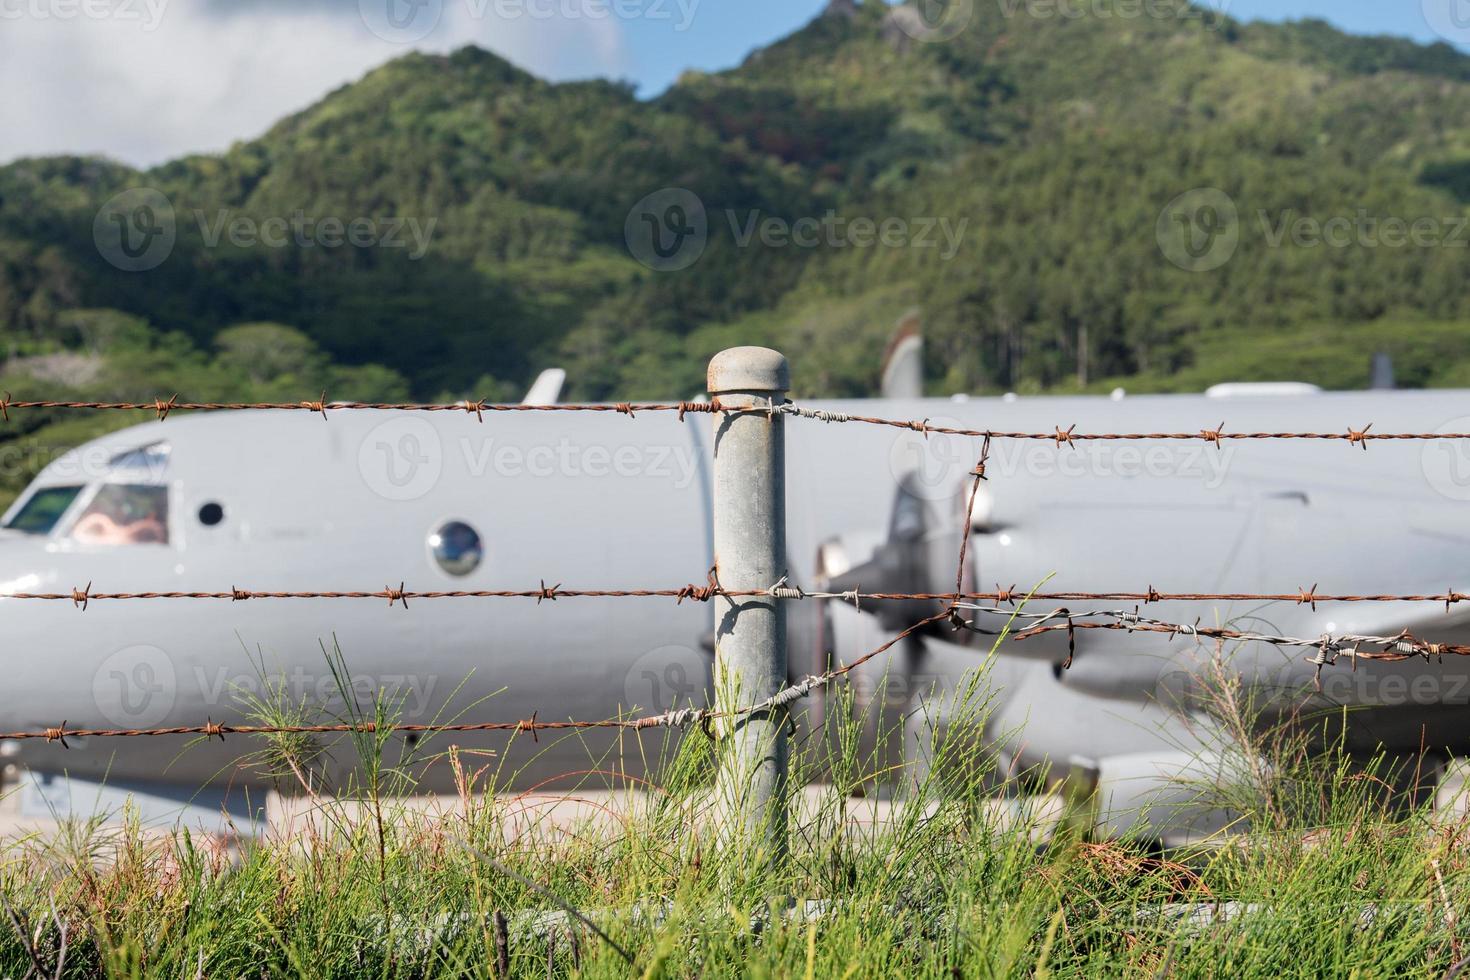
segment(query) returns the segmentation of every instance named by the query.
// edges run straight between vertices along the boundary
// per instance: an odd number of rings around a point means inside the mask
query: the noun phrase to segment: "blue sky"
[[[812,18],[826,6],[826,0],[702,0],[684,31],[673,30],[668,23],[634,19],[627,22],[628,48],[637,60],[635,78],[646,90],[657,91],[671,83],[685,67],[716,69],[736,65],[751,48],[779,38]],[[1426,10],[1439,6],[1448,10],[1451,3],[1465,3],[1464,24],[1470,24],[1470,0],[1248,0],[1209,0],[1208,5],[1240,19],[1282,20],[1309,17],[1322,18],[1346,30],[1359,33],[1377,33],[1407,36],[1427,43],[1442,39],[1430,26]],[[999,0],[976,0],[978,10]],[[1470,26],[1461,33],[1470,41]]]
[[[657,94],[688,68],[716,70],[737,64],[752,48],[769,43],[815,17],[828,0],[88,0],[0,0],[0,143],[0,161],[45,154],[96,153],[145,167],[191,152],[214,152],[259,134],[280,118],[409,50],[448,51],[473,42],[496,52],[545,78],[562,79],[601,76],[633,80],[643,95]],[[1196,0],[1240,18],[1321,16],[1350,31],[1400,34],[1427,41],[1443,38],[1470,43],[1470,0]],[[956,0],[973,4],[973,15],[1042,2],[1086,6],[1095,0]]]

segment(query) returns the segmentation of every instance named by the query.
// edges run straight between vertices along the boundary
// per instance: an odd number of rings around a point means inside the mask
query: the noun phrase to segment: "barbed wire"
[[[1284,431],[1228,432],[1223,421],[1217,428],[1174,432],[1095,433],[1077,432],[1075,423],[1066,428],[1055,426],[1052,432],[975,429],[931,424],[929,420],[906,420],[848,414],[805,407],[788,401],[777,409],[780,413],[830,423],[856,423],[914,431],[925,435],[936,434],[979,438],[1054,442],[1059,446],[1073,446],[1079,442],[1108,441],[1201,441],[1221,447],[1227,441],[1297,440],[1304,441],[1340,441],[1367,449],[1367,444],[1376,441],[1450,441],[1470,439],[1470,433],[1373,432],[1373,422],[1359,429],[1348,425],[1340,432]]]
[[[65,748],[67,738],[107,737],[146,737],[196,735],[223,740],[225,735],[316,734],[339,734],[390,732],[400,734],[506,732],[536,736],[538,732],[601,729],[644,730],[663,727],[683,729],[698,724],[712,737],[709,726],[714,721],[739,719],[781,709],[844,676],[927,627],[948,618],[949,611],[919,621],[853,662],[804,679],[752,705],[722,711],[714,708],[687,707],[638,718],[621,718],[590,721],[539,721],[538,713],[517,722],[457,723],[390,723],[379,725],[376,721],[306,725],[237,725],[209,722],[205,724],[149,728],[117,728],[105,729],[69,728],[64,720],[58,727],[0,733],[0,739],[59,741]]]
[[[290,402],[180,402],[177,395],[165,400],[160,398],[144,402],[69,401],[61,400],[14,400],[7,391],[0,399],[0,417],[8,422],[10,410],[73,410],[153,412],[160,421],[175,411],[306,411],[326,417],[329,412],[361,410],[421,412],[456,412],[473,414],[482,422],[484,413],[556,412],[617,413],[634,417],[639,413],[676,412],[681,420],[687,414],[725,412],[718,399],[664,403],[572,403],[541,405],[510,403],[493,403],[484,399],[444,403],[329,401],[324,392],[319,399]]]
[[[337,723],[306,725],[242,725],[218,723],[167,727],[94,729],[67,727],[66,722],[51,728],[0,733],[0,740],[44,740],[65,745],[67,738],[176,736],[191,735],[223,738],[228,735],[392,733],[409,734],[504,732],[536,736],[539,732],[600,729],[644,730],[663,727],[683,729],[697,724],[706,729],[713,721],[736,720],[785,708],[844,677],[931,625],[949,623],[951,627],[1018,642],[1062,630],[1071,638],[1079,630],[1114,630],[1267,644],[1313,650],[1318,691],[1322,667],[1336,665],[1342,656],[1350,659],[1355,670],[1359,661],[1399,662],[1411,659],[1436,660],[1448,656],[1470,657],[1470,645],[1433,643],[1416,637],[1407,629],[1393,635],[1326,634],[1314,639],[1235,629],[1169,622],[1143,616],[1135,610],[1057,610],[1030,614],[1023,610],[956,603],[940,613],[922,619],[857,659],[817,675],[810,675],[753,704],[730,710],[688,707],[642,717],[583,721],[540,721],[537,715],[514,722],[458,723]],[[958,615],[961,610],[1005,617],[1009,622],[1003,629],[990,629]],[[1031,624],[1019,629],[1009,627],[1012,620]],[[1383,649],[1364,650],[1365,645]]]
[[[1282,648],[1301,648],[1315,651],[1315,656],[1307,662],[1315,665],[1318,690],[1322,667],[1335,665],[1341,657],[1348,657],[1355,669],[1359,661],[1398,662],[1415,659],[1443,661],[1444,656],[1470,657],[1470,645],[1435,643],[1421,639],[1405,629],[1394,635],[1340,634],[1325,633],[1314,639],[1249,630],[1178,623],[1143,616],[1136,610],[1070,611],[1063,608],[1044,613],[1028,613],[1007,609],[957,604],[956,609],[1003,616],[1011,620],[1023,620],[1033,624],[1017,630],[986,628],[962,617],[950,617],[952,626],[982,635],[1005,637],[1018,642],[1041,635],[1065,631],[1071,639],[1077,630],[1111,630],[1131,633],[1144,632],[1214,640],[1263,643]],[[1365,646],[1382,648],[1377,650],[1364,650]]]
[[[1023,601],[1119,601],[1149,604],[1171,602],[1285,602],[1313,607],[1329,603],[1444,603],[1447,612],[1461,602],[1470,601],[1470,593],[1345,594],[1318,592],[1316,586],[1291,592],[1267,593],[1230,592],[1208,593],[1164,592],[1150,586],[1144,591],[1026,591],[1014,586],[987,592],[869,592],[856,588],[844,591],[806,590],[784,578],[764,589],[724,589],[713,573],[704,585],[643,589],[565,588],[561,583],[516,590],[414,590],[401,586],[370,590],[263,590],[236,588],[213,591],[92,591],[92,584],[65,592],[0,592],[0,600],[69,601],[84,610],[93,602],[144,600],[219,600],[236,602],[251,600],[380,600],[407,608],[408,600],[469,599],[529,599],[538,602],[585,598],[657,598],[706,602],[717,596],[732,598],[754,598],[763,596],[790,601],[837,600],[860,606],[862,602],[919,601],[954,603],[989,601],[1012,605]],[[962,547],[960,561],[962,570],[966,552]]]
[[[473,414],[482,422],[485,413],[559,412],[564,413],[616,413],[634,417],[641,413],[676,413],[681,420],[689,413],[776,413],[828,423],[853,423],[901,429],[928,435],[935,434],[978,438],[1054,442],[1058,447],[1096,441],[1201,441],[1219,446],[1228,441],[1296,440],[1301,441],[1339,441],[1365,449],[1374,441],[1470,441],[1470,432],[1374,432],[1372,422],[1358,429],[1350,425],[1336,432],[1288,431],[1227,432],[1224,421],[1214,429],[1168,432],[1077,432],[1075,423],[1065,428],[1057,424],[1052,431],[1008,431],[936,425],[925,419],[900,419],[844,413],[787,402],[767,407],[726,407],[718,399],[656,403],[565,403],[545,405],[493,403],[486,399],[451,402],[369,402],[328,400],[324,392],[318,399],[281,402],[183,402],[175,396],[144,401],[15,400],[7,391],[0,399],[0,417],[8,422],[10,410],[73,410],[151,412],[161,421],[174,411],[304,411],[328,417],[329,412],[360,410],[421,412],[453,412]]]
[[[688,413],[763,412],[837,423],[856,423],[983,439],[960,535],[953,593],[906,593],[807,591],[783,577],[765,589],[726,590],[712,568],[705,584],[659,589],[565,589],[561,583],[520,590],[409,590],[404,582],[378,590],[261,591],[257,590],[92,592],[92,584],[66,592],[11,592],[0,598],[68,601],[85,611],[93,601],[161,599],[229,600],[276,599],[376,599],[407,608],[409,599],[516,598],[549,601],[574,598],[670,598],[706,602],[715,597],[850,601],[933,601],[946,603],[943,611],[922,619],[853,661],[806,677],[753,704],[726,710],[692,706],[638,718],[542,721],[536,715],[514,722],[421,724],[361,722],[308,725],[234,725],[221,723],[151,728],[69,728],[66,722],[46,729],[0,733],[0,739],[42,739],[67,745],[67,738],[190,735],[224,739],[226,735],[393,733],[408,734],[498,732],[536,736],[540,731],[677,728],[698,724],[710,735],[710,723],[777,711],[824,688],[925,629],[938,624],[1018,641],[1057,631],[1067,631],[1069,650],[1063,669],[1072,665],[1077,630],[1105,629],[1160,633],[1314,649],[1319,689],[1321,669],[1345,655],[1358,660],[1398,661],[1417,657],[1470,656],[1470,646],[1427,643],[1406,630],[1394,636],[1324,635],[1316,640],[1168,622],[1120,610],[1026,613],[1016,605],[1028,601],[1132,601],[1146,604],[1176,601],[1282,601],[1311,606],[1327,602],[1444,602],[1447,612],[1470,593],[1350,595],[1318,593],[1317,586],[1292,593],[1166,593],[1149,586],[1144,592],[1020,592],[1014,587],[981,593],[964,591],[971,518],[994,439],[1053,441],[1059,448],[1086,441],[1199,440],[1218,446],[1229,440],[1298,440],[1343,441],[1366,450],[1371,440],[1470,440],[1470,433],[1373,433],[1371,425],[1342,432],[1225,432],[1223,426],[1191,433],[1076,433],[1076,425],[1050,433],[980,430],[931,425],[928,420],[899,420],[839,413],[791,404],[726,409],[717,399],[700,402],[539,405],[494,405],[482,400],[453,403],[379,403],[318,400],[295,402],[179,402],[178,397],[150,402],[15,401],[7,391],[0,400],[0,417],[8,421],[10,409],[149,411],[162,421],[173,411],[272,410],[307,411],[324,416],[338,409],[473,413],[481,423],[485,412],[588,412],[624,414],[675,412],[682,421]],[[962,617],[965,610],[1008,617],[1006,628],[994,631]],[[988,609],[973,604],[982,600],[1002,604]],[[1010,628],[1017,621],[1029,624],[1018,631]]]

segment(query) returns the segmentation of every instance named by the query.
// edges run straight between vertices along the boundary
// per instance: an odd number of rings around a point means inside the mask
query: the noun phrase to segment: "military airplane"
[[[20,592],[145,591],[523,590],[548,582],[568,588],[662,588],[702,582],[711,565],[709,417],[623,414],[340,411],[325,421],[304,411],[185,413],[114,432],[65,453],[42,472],[0,519],[0,609],[10,666],[0,697],[0,731],[248,723],[263,699],[340,715],[346,698],[322,650],[340,648],[356,697],[391,696],[407,722],[606,718],[706,702],[710,692],[715,604],[647,599],[246,600],[47,602],[8,597]],[[960,540],[968,536],[965,592],[1015,583],[1016,591],[1264,592],[1437,593],[1468,580],[1470,461],[1457,442],[1340,442],[994,441],[975,506],[968,508],[979,439],[792,418],[787,426],[789,582],[808,591],[952,592]],[[1175,683],[1219,651],[1197,637],[1104,631],[1052,632],[990,652],[992,639],[940,623],[856,671],[855,702],[830,693],[807,699],[799,719],[808,732],[826,730],[836,712],[857,712],[875,747],[899,731],[897,752],[921,765],[913,719],[942,730],[963,682],[984,664],[995,704],[983,740],[1008,772],[1047,763],[1078,766],[1125,798],[1129,780],[1154,787],[1216,748],[1208,722],[1166,703]],[[891,350],[881,399],[822,403],[829,410],[976,429],[1098,432],[1324,430],[1374,423],[1378,431],[1470,431],[1465,392],[1323,392],[1306,385],[1226,385],[1195,396],[921,398],[921,339],[909,330]],[[1229,650],[1231,668],[1249,687],[1352,706],[1351,743],[1399,752],[1466,749],[1470,663],[1370,662],[1332,672],[1317,695],[1314,666],[1300,651],[1244,642]],[[55,787],[109,785],[167,800],[218,800],[269,781],[241,759],[252,740],[172,737],[6,741],[0,757]],[[1277,602],[1159,603],[1149,613],[1181,623],[1240,624],[1295,636],[1412,631],[1429,640],[1467,642],[1470,606]],[[854,661],[943,603],[795,601],[788,620],[793,679]],[[669,735],[658,729],[640,736],[594,730],[554,739],[462,734],[437,742],[493,750],[519,786],[609,764],[636,772]],[[450,768],[426,746],[421,788],[448,789]],[[563,376],[540,378],[532,401],[555,403]],[[1007,611],[968,611],[977,626],[1002,627]]]

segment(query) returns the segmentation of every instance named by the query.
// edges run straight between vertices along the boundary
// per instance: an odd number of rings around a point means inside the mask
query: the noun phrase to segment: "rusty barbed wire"
[[[174,411],[281,410],[322,414],[340,410],[385,410],[469,413],[482,423],[484,412],[585,412],[626,414],[676,412],[681,422],[688,413],[765,412],[834,423],[855,423],[983,439],[960,534],[954,592],[902,593],[806,591],[784,576],[766,589],[728,590],[721,586],[716,569],[710,569],[705,584],[656,589],[564,589],[561,583],[520,590],[409,590],[404,582],[378,590],[259,591],[232,587],[227,591],[92,592],[92,584],[66,592],[16,592],[0,594],[3,599],[68,601],[85,611],[93,601],[161,599],[229,600],[276,599],[376,599],[407,608],[410,599],[515,598],[554,601],[565,598],[674,598],[676,602],[766,596],[783,600],[900,601],[945,602],[944,610],[918,621],[854,661],[805,678],[760,701],[731,710],[692,706],[638,718],[542,721],[536,715],[513,722],[453,723],[334,723],[310,725],[236,725],[220,723],[150,728],[69,728],[66,723],[39,730],[0,733],[0,739],[41,739],[67,746],[67,738],[175,736],[191,735],[224,739],[226,735],[392,733],[407,734],[499,732],[537,736],[539,732],[602,729],[686,728],[697,723],[710,735],[710,723],[782,709],[840,679],[930,626],[948,622],[950,628],[1018,641],[1065,629],[1070,650],[1063,668],[1071,667],[1078,630],[1123,630],[1313,649],[1319,691],[1321,670],[1340,659],[1396,661],[1470,655],[1470,646],[1428,643],[1405,630],[1395,636],[1324,635],[1315,640],[1225,628],[1172,623],[1121,610],[1025,612],[1015,604],[1030,601],[1132,601],[1147,604],[1178,601],[1281,601],[1313,606],[1329,602],[1443,602],[1447,612],[1470,593],[1402,594],[1323,594],[1315,586],[1292,593],[1166,593],[1149,586],[1145,592],[1019,592],[1015,586],[990,592],[964,592],[971,518],[994,439],[1051,441],[1059,448],[1089,441],[1196,440],[1220,446],[1227,440],[1297,440],[1342,441],[1367,451],[1369,441],[1470,439],[1470,433],[1374,433],[1371,424],[1341,432],[1226,432],[1224,425],[1196,432],[1078,433],[1075,425],[1049,433],[968,429],[814,409],[792,403],[729,410],[716,399],[700,402],[535,405],[499,404],[467,400],[455,403],[382,403],[317,400],[294,402],[180,402],[176,396],[151,402],[15,401],[7,391],[0,399],[0,417],[8,421],[10,409],[150,411],[161,421]],[[962,611],[984,612],[1008,618],[1004,629],[991,630],[961,616]],[[975,606],[979,601],[994,601],[1010,608]],[[1016,621],[1031,624],[1013,631]]]
[[[237,725],[209,722],[205,724],[148,728],[117,728],[105,729],[69,728],[65,721],[53,728],[0,733],[0,740],[43,740],[67,746],[67,738],[105,737],[148,737],[196,735],[223,740],[226,735],[391,733],[412,734],[506,732],[536,736],[539,732],[601,729],[644,730],[663,727],[684,729],[698,723],[711,738],[710,722],[737,719],[781,708],[844,676],[932,624],[948,619],[948,611],[919,621],[853,662],[814,676],[810,676],[757,703],[727,711],[689,706],[649,716],[588,721],[540,721],[537,713],[528,718],[513,722],[457,723],[392,723],[380,725],[375,722],[335,723],[309,725]]]
[[[121,401],[17,400],[7,392],[0,399],[0,418],[8,422],[10,410],[72,410],[153,412],[160,421],[175,411],[304,411],[328,417],[329,412],[358,410],[469,413],[482,422],[485,413],[559,412],[564,413],[616,413],[634,417],[641,413],[677,413],[682,421],[688,413],[776,413],[828,423],[853,423],[915,431],[926,436],[933,434],[979,438],[1053,442],[1059,447],[1098,441],[1202,441],[1220,447],[1225,441],[1337,441],[1366,450],[1371,441],[1470,441],[1470,432],[1374,432],[1372,422],[1360,428],[1349,425],[1336,432],[1287,431],[1228,432],[1223,422],[1215,429],[1169,432],[1076,432],[1077,425],[1055,426],[1053,431],[1008,431],[935,425],[928,420],[909,420],[852,414],[806,406],[790,401],[775,406],[728,408],[717,400],[638,403],[573,403],[530,405],[465,399],[454,403],[329,401],[324,393],[317,399],[282,402],[182,402],[177,395],[145,401]]]
[[[1313,650],[1316,654],[1308,663],[1315,666],[1318,690],[1323,667],[1336,665],[1343,656],[1350,659],[1355,670],[1359,661],[1400,662],[1412,659],[1434,660],[1449,656],[1470,657],[1470,645],[1433,643],[1419,638],[1406,629],[1395,635],[1325,634],[1315,639],[1164,621],[1143,616],[1135,610],[1055,610],[1041,614],[1000,607],[986,608],[956,603],[942,612],[920,620],[859,658],[823,673],[808,676],[765,699],[734,710],[688,707],[643,717],[582,721],[541,721],[536,715],[514,722],[457,723],[338,723],[303,725],[258,725],[217,723],[149,728],[69,728],[66,724],[39,730],[0,732],[0,739],[41,740],[66,744],[67,738],[176,736],[193,735],[223,739],[227,735],[390,733],[407,734],[506,732],[536,736],[538,732],[601,729],[645,730],[659,727],[686,728],[697,723],[708,732],[709,722],[736,719],[783,708],[835,682],[931,625],[948,622],[951,627],[1018,642],[1057,631],[1110,630],[1269,644]],[[1007,627],[992,630],[958,616],[959,609],[1007,617]],[[1014,620],[1032,624],[1020,629],[1010,629]],[[1382,647],[1377,650],[1363,650],[1364,646]]]
[[[65,592],[0,592],[0,600],[69,601],[84,611],[93,602],[141,600],[222,600],[226,601],[269,600],[380,600],[407,608],[409,600],[463,599],[529,599],[537,602],[584,598],[660,598],[706,602],[715,597],[750,598],[765,596],[791,601],[836,600],[860,605],[868,601],[927,601],[953,603],[988,601],[1010,604],[1026,601],[1118,601],[1148,604],[1171,602],[1284,602],[1313,606],[1329,603],[1444,603],[1447,613],[1455,605],[1470,600],[1470,593],[1343,594],[1318,592],[1316,588],[1276,593],[1223,592],[1217,593],[1171,593],[1149,587],[1146,591],[1027,591],[1014,586],[987,592],[868,592],[856,589],[839,592],[803,589],[784,578],[764,589],[724,589],[713,577],[703,585],[644,589],[566,588],[559,584],[516,590],[410,590],[403,585],[373,590],[262,590],[236,588],[214,591],[92,591],[92,584]]]
[[[475,415],[482,422],[484,413],[562,412],[617,413],[634,417],[639,413],[676,412],[681,420],[686,414],[713,413],[725,411],[718,399],[664,403],[572,403],[545,405],[530,405],[515,403],[493,403],[483,399],[443,403],[407,402],[392,403],[326,400],[325,391],[319,399],[290,402],[180,402],[177,395],[168,398],[137,402],[72,401],[62,400],[16,400],[7,392],[0,399],[0,418],[8,422],[10,410],[72,410],[153,412],[160,421],[175,411],[306,411],[326,417],[328,412],[359,410],[426,412],[461,412]]]
[[[1078,630],[1104,630],[1163,634],[1171,638],[1188,637],[1226,641],[1257,642],[1283,648],[1301,648],[1315,651],[1315,656],[1306,662],[1315,666],[1318,691],[1322,667],[1335,665],[1341,657],[1348,657],[1355,671],[1359,661],[1398,662],[1414,659],[1443,661],[1444,656],[1470,657],[1470,645],[1435,643],[1417,637],[1407,628],[1394,635],[1339,634],[1325,633],[1314,639],[1249,630],[1178,623],[1143,616],[1136,610],[1070,611],[1064,608],[1035,614],[1000,608],[987,608],[959,605],[959,609],[1008,617],[1009,621],[1028,621],[1033,624],[1017,630],[987,628],[960,617],[951,617],[952,626],[982,635],[1005,637],[1015,642],[1065,630],[1071,639]],[[1382,648],[1377,650],[1363,650],[1365,646]]]
[[[914,431],[927,436],[931,434],[951,435],[975,438],[1054,442],[1058,447],[1073,446],[1079,442],[1110,441],[1201,441],[1219,446],[1226,441],[1298,440],[1305,441],[1341,441],[1367,450],[1367,443],[1375,441],[1450,441],[1470,439],[1470,433],[1407,433],[1373,432],[1373,422],[1359,428],[1347,426],[1340,432],[1274,431],[1228,432],[1223,421],[1217,428],[1177,432],[1093,433],[1077,432],[1075,423],[1065,428],[1058,425],[1050,432],[975,429],[931,424],[929,420],[906,420],[848,414],[806,407],[788,401],[778,409],[781,413],[828,423],[855,423]]]

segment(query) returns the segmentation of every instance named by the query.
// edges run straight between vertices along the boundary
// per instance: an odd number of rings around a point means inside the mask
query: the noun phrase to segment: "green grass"
[[[997,774],[970,745],[987,706],[978,684],[935,751],[934,771],[881,834],[854,834],[845,818],[846,793],[870,784],[886,763],[858,747],[854,725],[840,725],[825,749],[798,753],[802,778],[820,764],[838,789],[792,823],[789,860],[771,866],[748,838],[722,834],[707,805],[718,748],[697,733],[681,743],[631,823],[617,829],[510,844],[503,825],[513,804],[481,794],[504,775],[453,752],[463,792],[449,813],[433,821],[395,801],[409,767],[389,763],[390,736],[354,735],[366,763],[349,792],[356,804],[323,802],[327,818],[301,838],[247,843],[237,864],[188,834],[159,839],[130,822],[108,830],[96,822],[68,824],[58,836],[9,844],[0,865],[0,894],[10,926],[0,923],[0,972],[54,976],[64,932],[66,976],[495,977],[500,917],[512,975],[519,976],[982,977],[1444,975],[1466,954],[1458,919],[1468,884],[1462,825],[1434,824],[1415,800],[1413,772],[1312,752],[1297,729],[1272,729],[1237,748],[1232,778],[1214,789],[1242,815],[1236,842],[1162,856],[1144,842],[1089,840],[1083,800],[1049,843],[1036,845],[1031,824],[1001,822],[987,805]],[[264,742],[255,761],[289,778],[314,761],[299,741]],[[1167,911],[1180,904],[1250,910],[1206,924]],[[352,717],[391,721],[392,704],[374,704]],[[1210,708],[1244,714],[1233,696],[1213,698]],[[566,912],[568,907],[592,921],[602,936]],[[261,712],[292,710],[267,699]]]

